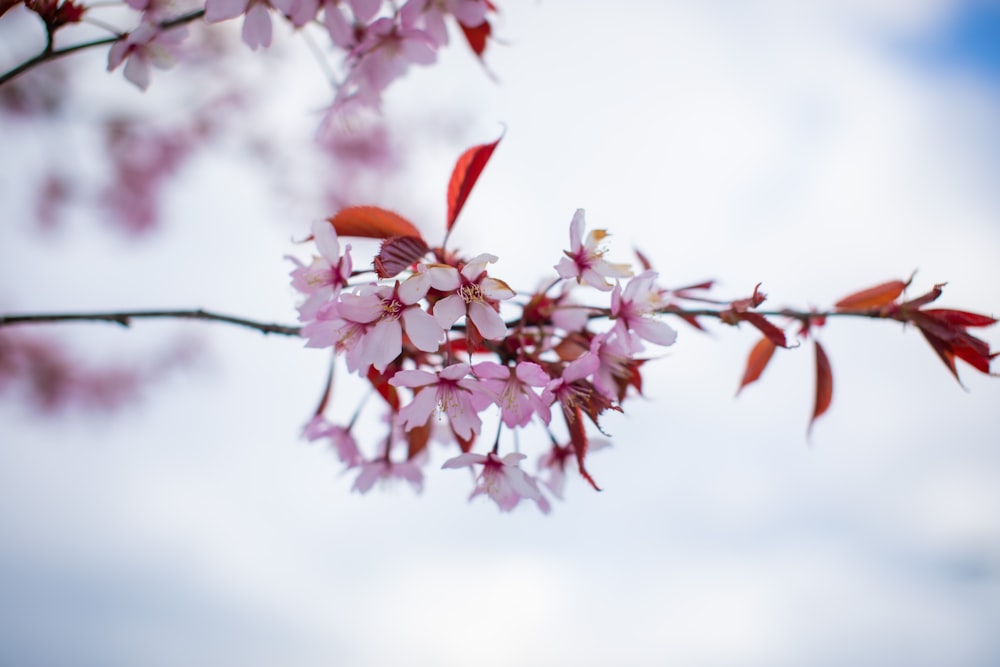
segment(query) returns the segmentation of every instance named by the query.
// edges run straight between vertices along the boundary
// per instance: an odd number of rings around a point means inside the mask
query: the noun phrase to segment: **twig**
[[[127,37],[128,33],[106,37],[57,49],[52,49],[52,36],[50,32],[47,36],[47,43],[45,49],[35,56],[6,72],[0,75],[0,86],[41,64],[82,50],[104,45],[112,44]],[[206,11],[202,9],[178,17],[160,22],[158,26],[162,31],[185,24],[201,18]]]
[[[289,336],[299,336],[301,327],[272,323],[268,323],[216,313],[200,309],[194,310],[161,310],[91,313],[61,313],[10,315],[0,316],[0,327],[20,324],[70,322],[75,321],[100,321],[116,323],[126,327],[130,326],[133,320],[142,319],[196,319],[222,322],[254,329],[262,333]]]

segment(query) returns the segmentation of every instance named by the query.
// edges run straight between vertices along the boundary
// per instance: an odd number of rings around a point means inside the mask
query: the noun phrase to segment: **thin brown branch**
[[[221,322],[254,329],[262,333],[289,336],[299,336],[300,327],[274,323],[268,323],[216,313],[200,309],[193,310],[159,310],[92,313],[60,313],[12,315],[0,316],[0,327],[22,324],[31,324],[82,321],[99,321],[115,323],[127,327],[131,325],[133,320],[144,319],[194,319]]]
[[[57,49],[52,49],[52,35],[48,34],[46,48],[35,56],[0,75],[0,86],[41,64],[80,51],[104,45],[112,44],[127,37],[128,33],[116,35],[77,44]],[[205,10],[201,9],[175,18],[163,21],[158,24],[161,31],[189,23],[204,16]]]

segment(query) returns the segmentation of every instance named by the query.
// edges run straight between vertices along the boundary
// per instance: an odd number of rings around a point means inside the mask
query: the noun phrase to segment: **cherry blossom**
[[[349,293],[342,293],[338,299],[317,311],[317,319],[327,321],[328,327],[303,330],[311,347],[332,345],[356,350],[355,370],[364,370],[370,365],[381,372],[401,354],[404,329],[413,345],[425,352],[436,352],[444,336],[444,331],[433,318],[418,305],[428,290],[427,282],[415,277],[395,286],[381,285],[364,285]]]
[[[417,464],[411,461],[392,461],[387,457],[383,456],[374,460],[360,462],[360,471],[351,489],[363,494],[370,490],[379,480],[401,479],[407,482],[418,492],[422,491],[423,481],[423,473]]]
[[[512,453],[501,457],[492,451],[487,455],[472,453],[463,453],[447,461],[442,465],[443,469],[470,467],[474,465],[482,465],[484,470],[479,474],[477,487],[470,496],[470,500],[480,494],[486,494],[497,504],[502,511],[510,511],[523,499],[533,500],[544,513],[550,512],[550,504],[542,494],[536,481],[519,467],[519,462],[527,457],[520,453]]]
[[[312,236],[321,255],[314,257],[310,265],[306,266],[293,257],[287,258],[296,264],[296,268],[291,272],[292,286],[308,298],[299,308],[300,319],[304,321],[314,319],[316,312],[321,305],[336,297],[348,283],[352,270],[352,260],[350,254],[351,244],[346,245],[342,256],[338,238],[333,226],[324,221],[317,221],[312,226]]]
[[[654,271],[648,270],[630,280],[623,292],[619,283],[612,290],[611,316],[615,321],[612,331],[620,338],[629,353],[635,353],[644,349],[639,338],[665,347],[675,343],[677,332],[666,323],[653,319],[650,314],[663,305],[660,291],[654,284],[658,274]]]
[[[434,63],[437,57],[435,44],[424,31],[402,25],[395,18],[383,17],[375,20],[367,29],[361,41],[350,54],[349,62],[350,72],[338,91],[331,111],[342,109],[350,102],[378,109],[380,104],[381,94],[390,83],[404,74],[410,64],[428,65]]]
[[[245,15],[242,30],[242,39],[251,49],[255,50],[262,46],[266,48],[270,46],[272,38],[272,27],[270,15],[270,9],[274,8],[287,15],[291,15],[295,13],[298,4],[298,0],[206,0],[205,15],[205,21],[209,23],[219,22],[237,17],[241,15]]]
[[[164,31],[152,23],[142,23],[124,39],[114,43],[109,51],[108,71],[113,71],[124,62],[124,77],[141,89],[146,91],[150,82],[150,65],[163,69],[170,67],[177,60],[174,51],[187,35],[187,28],[179,27]]]
[[[418,388],[413,400],[398,411],[403,425],[407,431],[427,423],[436,408],[447,415],[452,428],[459,437],[467,440],[480,432],[482,422],[477,413],[493,402],[492,398],[477,381],[469,377],[471,366],[466,363],[454,363],[435,373],[422,370],[406,370],[396,373],[389,382],[391,386]]]
[[[610,291],[613,286],[605,278],[624,278],[632,275],[632,271],[627,264],[612,264],[603,259],[605,252],[602,242],[608,235],[605,230],[590,230],[584,242],[583,235],[585,224],[583,209],[578,209],[573,216],[570,227],[571,250],[563,252],[566,256],[559,261],[555,268],[560,277],[564,279],[576,278],[578,284],[585,283],[601,291]]]
[[[515,293],[504,281],[487,276],[486,265],[497,261],[498,257],[484,252],[463,265],[460,271],[451,266],[433,265],[426,269],[434,288],[451,294],[436,303],[434,307],[434,317],[443,328],[448,329],[464,314],[469,319],[483,337],[492,340],[503,338],[507,332],[507,327],[498,312],[498,301],[512,298]]]
[[[483,361],[472,367],[473,374],[481,380],[481,384],[494,395],[496,403],[500,406],[502,422],[512,428],[525,426],[529,423],[533,415],[538,414],[545,424],[549,423],[551,416],[548,403],[544,402],[530,387],[546,387],[551,380],[550,376],[536,363],[525,361],[520,362],[513,368],[489,361]]]
[[[560,376],[552,380],[542,392],[541,399],[548,404],[558,401],[563,405],[564,410],[568,410],[588,400],[591,394],[589,382],[584,386],[583,381],[600,367],[600,360],[596,355],[588,351],[582,354],[567,365]]]
[[[348,469],[362,465],[363,459],[356,441],[349,429],[338,426],[330,422],[322,415],[316,415],[304,428],[303,434],[308,440],[313,441],[328,438],[340,461],[344,463]]]
[[[489,6],[485,0],[409,0],[400,10],[403,24],[412,27],[422,28],[436,46],[448,45],[448,33],[445,19],[450,14],[461,24],[470,28],[479,26],[485,21]]]
[[[610,400],[621,402],[625,397],[627,387],[634,381],[634,376],[638,367],[644,361],[635,359],[621,338],[607,333],[597,335],[592,339],[590,351],[599,358],[599,364],[593,375],[593,384],[600,393]]]

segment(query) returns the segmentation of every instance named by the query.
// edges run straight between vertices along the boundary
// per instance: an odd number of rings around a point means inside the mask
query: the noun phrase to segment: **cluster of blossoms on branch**
[[[430,247],[414,224],[396,213],[373,206],[346,207],[329,219],[313,223],[311,237],[318,252],[307,265],[293,257],[292,286],[305,297],[298,310],[307,347],[330,349],[381,398],[385,427],[376,452],[362,453],[353,431],[365,399],[347,424],[336,424],[327,416],[333,385],[333,370],[319,406],[304,430],[309,440],[328,440],[346,468],[358,470],[354,489],[365,493],[380,479],[400,478],[421,489],[429,441],[438,440],[458,449],[442,468],[472,468],[477,481],[472,496],[486,494],[505,512],[530,499],[545,513],[551,507],[546,492],[561,499],[567,470],[574,468],[598,490],[585,464],[589,450],[607,445],[599,419],[607,410],[621,412],[624,400],[642,391],[642,367],[650,359],[648,346],[665,347],[674,344],[677,332],[658,316],[676,315],[701,330],[700,317],[711,317],[729,325],[749,324],[764,334],[749,356],[740,389],[758,379],[778,347],[790,347],[783,329],[768,318],[777,315],[799,325],[798,338],[814,338],[816,357],[816,402],[810,425],[831,405],[833,384],[829,358],[813,334],[832,314],[892,319],[917,326],[957,379],[956,356],[986,374],[996,353],[966,330],[996,323],[994,318],[963,311],[923,308],[941,294],[941,285],[917,299],[898,301],[909,282],[891,281],[840,299],[832,313],[756,310],[766,298],[756,287],[749,297],[725,302],[706,297],[711,281],[671,290],[661,285],[647,258],[638,253],[639,269],[606,260],[606,231],[587,229],[582,209],[570,221],[569,246],[553,265],[553,278],[533,293],[519,293],[489,271],[498,258],[488,253],[467,257],[446,248],[455,219],[499,141],[469,149],[458,161],[449,184],[446,232],[441,246]],[[532,427],[546,433],[535,472],[521,467],[527,455],[519,451],[520,437],[502,434]],[[369,267],[356,268],[351,245],[340,243],[345,236],[383,239]],[[484,417],[496,418],[497,433],[484,432]],[[713,307],[692,309],[681,302],[699,302]]]
[[[386,433],[373,457],[363,456],[352,433],[353,422],[336,426],[325,417],[332,381],[305,433],[311,439],[329,438],[347,468],[359,468],[355,489],[366,492],[379,478],[401,477],[420,488],[427,444],[434,438],[457,444],[458,455],[445,461],[443,468],[470,467],[478,472],[474,495],[486,494],[505,511],[527,498],[547,513],[550,505],[543,489],[561,498],[567,465],[574,460],[581,475],[597,488],[584,463],[592,441],[585,422],[600,431],[599,418],[606,410],[618,410],[630,389],[640,390],[646,344],[672,345],[677,332],[652,315],[666,303],[652,270],[633,275],[630,267],[605,260],[604,230],[586,231],[583,210],[577,211],[570,224],[570,246],[554,266],[554,278],[545,288],[521,297],[503,280],[489,273],[498,257],[486,253],[467,258],[446,248],[447,238],[475,180],[497,143],[472,148],[461,158],[452,178],[445,243],[431,249],[415,226],[397,214],[375,207],[351,207],[313,225],[311,237],[319,252],[308,265],[295,260],[291,284],[306,297],[298,310],[307,347],[332,348],[351,372],[366,378],[387,408]],[[532,426],[547,430],[549,446],[540,458],[540,477],[522,468],[523,452],[501,450],[502,433]],[[340,239],[351,235],[385,238],[370,268],[355,270],[350,245],[341,246]],[[583,288],[603,295],[603,304],[585,305],[574,298]],[[495,438],[483,434],[483,416],[493,413],[498,421]],[[592,325],[597,318],[611,323],[601,332]],[[473,451],[486,440],[485,452]],[[503,315],[519,307],[519,316]]]
[[[107,69],[112,72],[124,64],[124,77],[144,91],[150,84],[152,67],[167,68],[182,56],[188,25],[199,20],[212,24],[242,17],[242,40],[253,50],[272,45],[272,18],[287,22],[295,31],[314,26],[326,36],[340,70],[332,74],[336,93],[330,109],[331,115],[357,107],[379,108],[383,91],[412,65],[429,65],[436,61],[438,50],[449,43],[448,22],[454,22],[477,57],[482,58],[492,31],[488,16],[497,9],[489,0],[408,0],[401,4],[379,0],[208,0],[180,11],[172,0],[125,0],[126,6],[138,14],[131,29],[115,30],[103,19],[91,18],[103,5],[69,0],[23,0],[24,6],[42,19],[48,39],[44,50],[37,57],[0,77],[0,83],[45,60],[83,48],[110,44]],[[113,33],[110,37],[55,49],[55,33],[65,27],[87,21]],[[23,2],[0,1],[0,15]]]

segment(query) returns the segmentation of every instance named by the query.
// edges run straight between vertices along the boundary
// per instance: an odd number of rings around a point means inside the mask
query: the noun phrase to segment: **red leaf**
[[[954,359],[955,355],[951,348],[951,346],[933,334],[921,327],[920,331],[956,380],[962,386],[961,380],[958,374]]]
[[[816,362],[816,390],[814,410],[807,431],[810,431],[816,419],[827,411],[832,401],[833,382],[832,372],[828,358],[818,340],[815,344]]]
[[[998,319],[984,315],[963,311],[947,309],[925,309],[920,312],[951,327],[981,327],[990,326],[997,323]]]
[[[737,396],[743,387],[758,380],[771,358],[776,348],[775,344],[769,337],[764,337],[753,347],[749,355],[743,377],[737,392]]]
[[[431,433],[431,423],[429,419],[424,425],[417,426],[408,431],[406,436],[408,447],[407,456],[407,460],[411,460],[427,448]]]
[[[572,446],[578,462],[578,469],[580,473],[593,487],[597,492],[601,490],[585,468],[584,462],[589,443],[584,425],[582,421],[583,412],[579,406],[574,406],[570,408],[563,407],[563,411],[567,426],[571,439]]]
[[[349,236],[371,238],[382,238],[386,239],[396,236],[409,236],[422,240],[422,236],[419,230],[409,221],[398,214],[388,210],[373,206],[356,206],[342,209],[335,215],[327,219],[334,227],[339,236]]]
[[[388,383],[391,376],[377,371],[374,366],[370,366],[367,373],[367,377],[374,389],[378,392],[391,408],[393,412],[398,412],[400,408],[400,400],[396,388]]]
[[[451,230],[473,187],[502,137],[492,143],[476,146],[469,149],[460,156],[451,175],[447,192],[447,231]]]
[[[470,28],[461,23],[459,25],[470,47],[477,57],[481,58],[486,48],[488,39],[491,35],[491,26],[488,21],[484,20],[480,25]]]
[[[748,322],[759,330],[776,345],[782,347],[787,347],[787,342],[783,331],[764,317],[758,313],[744,312],[738,314],[738,318]]]
[[[397,236],[386,240],[382,243],[379,252],[373,260],[376,273],[380,279],[390,278],[398,274],[413,264],[428,252],[428,246],[421,238],[410,236]]]
[[[901,304],[900,308],[905,309],[916,309],[934,301],[941,296],[943,287],[946,284],[942,283],[934,286],[931,291],[921,296]]]
[[[899,280],[893,280],[851,294],[837,301],[834,305],[837,310],[865,310],[883,307],[895,301],[910,283]]]

